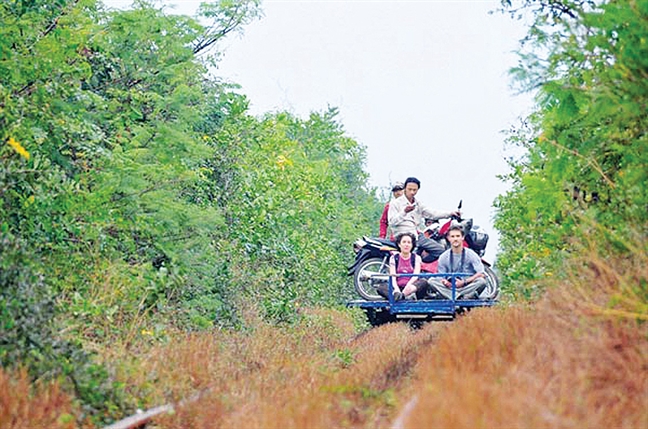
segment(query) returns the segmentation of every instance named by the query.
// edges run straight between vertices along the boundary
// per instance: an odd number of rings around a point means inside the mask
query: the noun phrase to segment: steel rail
[[[171,403],[155,407],[145,411],[139,411],[135,414],[123,419],[104,427],[104,429],[133,429],[142,427],[153,420],[154,418],[163,414],[171,414],[178,408],[195,401],[199,399],[211,389],[207,388],[188,398],[183,399],[175,403]]]

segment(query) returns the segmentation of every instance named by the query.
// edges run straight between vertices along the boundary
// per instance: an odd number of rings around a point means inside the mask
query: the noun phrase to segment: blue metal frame
[[[454,315],[460,308],[485,307],[489,307],[496,304],[497,300],[464,299],[456,300],[456,278],[467,277],[473,275],[466,273],[420,273],[418,274],[399,274],[395,276],[389,276],[388,296],[388,300],[373,301],[359,300],[348,301],[347,306],[352,307],[383,309],[389,310],[390,314],[396,315],[400,314],[405,315],[409,314],[450,315]],[[413,276],[420,277],[445,277],[452,276],[452,299],[439,299],[405,300],[395,301],[393,294],[393,277],[411,277]]]

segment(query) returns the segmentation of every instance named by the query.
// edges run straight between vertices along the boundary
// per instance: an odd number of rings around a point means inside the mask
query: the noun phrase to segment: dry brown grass
[[[534,304],[474,310],[452,323],[431,323],[414,332],[404,323],[387,325],[359,334],[347,312],[321,309],[304,310],[300,324],[278,327],[261,322],[251,310],[246,331],[216,331],[208,333],[172,335],[168,345],[127,350],[117,347],[118,380],[126,384],[132,397],[140,398],[143,409],[191,397],[200,392],[198,399],[177,406],[174,414],[157,417],[149,427],[164,428],[389,428],[441,427],[446,428],[648,428],[648,333],[646,322],[646,286],[648,277],[646,252],[637,251],[630,257],[609,262],[589,253],[572,268],[573,276],[561,284],[552,285],[542,300]],[[0,376],[1,427],[39,427],[41,422],[49,422],[48,427],[70,427],[70,423],[62,424],[60,418],[70,412],[69,400],[53,386],[32,393],[24,374],[10,383],[5,375]],[[3,422],[18,418],[13,426]]]
[[[586,254],[582,261],[568,268],[573,274],[566,282],[552,286],[540,302],[530,308],[515,307],[476,311],[456,323],[455,328],[447,331],[430,350],[432,372],[420,366],[417,398],[421,398],[411,412],[402,413],[403,427],[446,427],[603,428],[648,428],[648,331],[646,323],[645,297],[648,270],[645,252],[637,251],[629,258],[604,261],[594,252]]]
[[[277,428],[334,427],[344,426],[359,427],[384,427],[394,415],[400,402],[396,396],[397,390],[408,382],[419,356],[419,350],[434,339],[440,327],[432,326],[414,335],[406,324],[388,325],[356,337],[354,328],[346,314],[330,310],[313,310],[303,323],[294,328],[280,329],[266,325],[257,326],[253,335],[225,334],[226,338],[214,334],[208,342],[201,342],[200,347],[212,356],[209,360],[212,364],[198,365],[206,370],[200,377],[211,389],[197,401],[180,409],[173,415],[158,419],[157,423],[162,427],[187,427],[202,428],[225,427]],[[172,350],[175,357],[186,353],[175,347],[160,352],[161,361],[170,363],[178,360],[166,354]],[[215,371],[207,370],[207,365],[220,367]]]
[[[344,324],[345,315],[322,312],[312,324],[306,323],[292,331],[261,325],[254,334],[238,337],[233,345],[222,348],[228,355],[221,358],[230,365],[216,387],[199,401],[158,422],[163,427],[189,427],[198,428],[231,427],[273,428],[388,427],[418,428],[422,427],[589,428],[607,427],[648,428],[648,341],[639,285],[647,279],[645,255],[638,252],[631,258],[609,263],[587,254],[587,264],[579,264],[568,282],[552,286],[544,298],[534,305],[475,310],[451,324],[429,324],[414,333],[403,323],[374,329],[350,342],[353,332],[351,326],[332,329],[340,335],[330,339],[331,319]]]
[[[416,395],[421,399],[404,419],[405,427],[522,427],[527,428],[554,427],[613,427],[646,428],[648,423],[647,400],[646,335],[636,325],[625,322],[607,322],[594,327],[579,323],[567,324],[562,320],[552,320],[553,312],[541,306],[533,311],[514,308],[475,312],[457,323],[456,329],[448,330],[429,351],[431,361],[418,368],[420,379]]]
[[[76,426],[74,418],[74,411],[69,397],[61,391],[56,383],[32,386],[28,376],[25,370],[7,373],[0,367],[0,428],[7,429],[47,428],[58,429],[72,428]]]

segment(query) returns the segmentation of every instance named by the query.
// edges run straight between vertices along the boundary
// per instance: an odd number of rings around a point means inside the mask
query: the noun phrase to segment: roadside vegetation
[[[502,237],[497,267],[506,293],[499,307],[472,311],[455,322],[427,324],[417,331],[399,323],[368,330],[362,313],[342,306],[353,294],[346,274],[353,238],[374,232],[382,205],[376,190],[367,187],[363,146],[347,136],[334,108],[301,119],[281,111],[254,118],[247,113],[247,99],[208,70],[217,60],[218,41],[262,15],[258,1],[216,2],[201,11],[213,26],[203,26],[191,18],[170,15],[143,0],[131,11],[108,12],[96,0],[4,2],[0,7],[0,427],[101,427],[144,408],[194,398],[155,420],[156,427],[648,427],[648,286],[647,193],[648,5],[644,2],[502,2],[503,11],[532,21],[514,76],[521,89],[537,90],[537,110],[509,133],[508,142],[521,154],[510,159],[510,191],[498,198],[496,224]]]
[[[121,361],[115,378],[137,402],[130,406],[146,409],[191,398],[190,402],[154,419],[154,427],[173,428],[256,427],[260,428],[311,427],[560,427],[644,427],[648,420],[646,406],[648,375],[645,368],[648,349],[645,325],[621,314],[610,313],[607,303],[628,285],[647,277],[646,254],[629,259],[618,259],[612,269],[605,260],[594,258],[592,267],[604,274],[595,277],[590,269],[575,269],[568,283],[534,303],[475,310],[451,323],[430,323],[413,332],[406,323],[394,323],[358,333],[363,314],[337,310],[306,309],[295,323],[278,326],[250,315],[247,331],[220,330],[196,333],[175,332],[166,344],[155,344],[130,353],[115,349],[105,359]],[[24,421],[42,427],[77,427],[70,417],[77,413],[70,398],[54,386],[40,390],[31,398],[25,378],[12,381],[18,388],[0,390],[1,396],[19,418],[2,427],[25,427]],[[545,287],[556,288],[550,281]]]

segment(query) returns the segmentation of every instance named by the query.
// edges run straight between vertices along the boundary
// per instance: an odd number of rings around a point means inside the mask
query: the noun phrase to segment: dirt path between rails
[[[332,341],[323,331],[318,338],[310,329],[302,338],[286,337],[274,328],[242,340],[230,356],[220,356],[227,362],[238,362],[226,370],[220,370],[221,380],[216,382],[210,375],[210,391],[194,402],[177,408],[173,414],[156,417],[154,422],[162,428],[182,426],[197,427],[250,427],[254,428],[291,427],[337,427],[341,426],[387,428],[395,417],[402,399],[411,397],[412,393],[410,387],[418,367],[424,358],[421,353],[433,345],[439,335],[452,324],[445,322],[429,323],[417,330],[402,322],[369,329],[346,340]],[[167,365],[172,365],[175,357],[160,355]],[[237,372],[233,370],[236,365],[241,367]],[[213,415],[208,420],[206,414]]]

